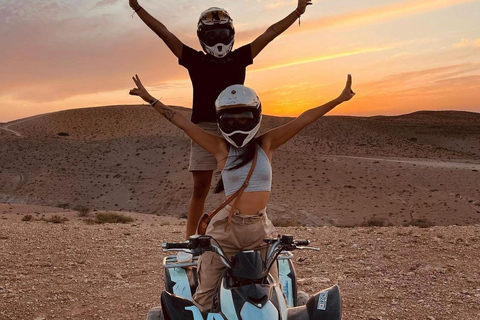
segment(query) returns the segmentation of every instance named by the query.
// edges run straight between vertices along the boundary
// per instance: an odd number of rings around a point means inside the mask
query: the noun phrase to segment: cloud
[[[392,49],[396,47],[394,44],[393,45],[381,47],[363,48],[350,51],[342,52],[326,55],[319,56],[298,61],[294,61],[281,64],[273,65],[256,69],[253,69],[249,72],[256,72],[288,67],[300,65],[310,63],[340,58],[355,55],[376,52],[383,51]]]
[[[273,2],[270,2],[266,3],[265,8],[268,10],[274,10],[280,8],[287,7],[293,7],[291,1],[277,1]]]
[[[461,87],[465,89],[470,88],[478,89],[478,88],[480,84],[480,75],[470,75],[466,76],[449,78],[438,80],[435,82],[435,86],[436,85],[442,86],[450,88],[450,90],[453,90],[459,87]]]
[[[181,79],[187,77],[187,72],[177,64],[176,59],[167,47],[147,33],[140,35],[128,35],[129,42],[121,38],[103,39],[99,41],[92,39],[78,39],[68,44],[60,42],[56,43],[51,41],[49,45],[42,45],[41,41],[35,44],[18,43],[15,50],[7,53],[8,58],[0,61],[0,69],[9,75],[8,80],[0,80],[0,96],[13,93],[16,99],[40,102],[52,101],[77,95],[116,90],[131,87],[130,77],[136,73],[148,80],[149,85],[169,80]]]
[[[17,99],[38,102],[53,101],[83,94],[90,94],[98,92],[116,90],[130,87],[130,77],[137,73],[148,79],[150,84],[187,77],[186,71],[176,63],[176,59],[158,37],[138,22],[131,28],[115,28],[118,24],[119,17],[105,15],[105,10],[89,17],[81,16],[68,17],[69,13],[61,1],[45,1],[45,5],[39,5],[38,10],[46,14],[53,5],[63,9],[53,15],[48,14],[38,19],[33,19],[25,12],[31,9],[22,2],[14,9],[18,11],[18,18],[3,26],[0,30],[0,52],[0,70],[9,77],[0,78],[0,96],[11,95]],[[4,10],[0,12],[0,17],[16,13]],[[126,21],[135,23],[126,10]],[[136,32],[135,25],[142,26],[142,32]],[[28,4],[36,4],[36,1],[28,0]]]
[[[121,0],[101,0],[96,3],[96,7],[100,7],[104,6],[111,5],[115,4]]]
[[[369,24],[387,20],[391,20],[403,17],[432,11],[471,2],[476,2],[479,0],[430,0],[426,1],[422,0],[410,0],[408,1],[398,2],[379,7],[359,10],[335,16],[315,20],[313,23],[309,24],[308,28],[315,29],[340,25],[350,25]]]
[[[456,48],[464,48],[468,47],[473,48],[480,48],[480,38],[479,38],[472,40],[465,38],[463,38],[459,41],[461,42],[456,43],[451,47]]]
[[[381,80],[363,83],[356,86],[356,90],[359,94],[355,99],[355,106],[366,110],[365,114],[383,114],[402,113],[425,109],[450,109],[478,111],[480,98],[480,92],[478,88],[480,84],[480,63],[466,63],[462,64],[449,65],[389,75]]]
[[[443,66],[394,74],[388,76],[380,80],[364,83],[358,86],[359,89],[365,93],[392,92],[403,92],[419,90],[417,88],[438,87],[439,84],[446,84],[447,79],[459,79],[455,76],[465,75],[465,79],[471,80],[470,75],[466,75],[466,74],[480,70],[480,63],[466,63],[460,64]]]
[[[453,77],[424,83],[420,81],[417,85],[408,88],[402,87],[396,87],[389,90],[381,90],[366,92],[359,88],[355,98],[345,111],[350,114],[367,115],[376,115],[383,114],[387,115],[408,113],[420,110],[459,110],[479,112],[480,91],[477,89],[480,82],[480,75],[467,75],[465,76]]]
[[[69,1],[61,0],[23,0],[21,1],[15,0],[0,1],[0,21],[16,24],[22,22],[44,20],[42,19],[56,20],[64,18],[68,13],[73,11],[76,9],[80,11],[82,10],[81,4],[74,4]]]
[[[436,10],[472,2],[477,2],[480,0],[407,0],[409,1],[397,2],[378,7],[371,8],[352,11],[337,15],[312,19],[308,19],[308,15],[302,18],[302,28],[291,28],[286,31],[286,34],[291,34],[310,31],[314,31],[325,28],[341,26],[356,26],[377,23]],[[250,39],[255,36],[257,36],[265,31],[265,27],[252,29],[244,32],[238,33],[240,39]]]

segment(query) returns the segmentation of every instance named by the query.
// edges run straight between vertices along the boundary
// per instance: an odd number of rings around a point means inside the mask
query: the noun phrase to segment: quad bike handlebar
[[[192,249],[190,248],[190,244],[189,242],[186,242],[182,243],[163,243],[162,246],[163,249]]]
[[[216,252],[220,257],[225,266],[232,269],[232,265],[229,258],[227,257],[219,244],[212,244],[212,240],[216,242],[216,240],[210,236],[206,235],[192,235],[187,241],[178,243],[163,243],[162,247],[164,251],[182,251],[190,253],[195,256],[200,255],[208,251]],[[306,249],[320,251],[320,248],[305,247],[310,244],[310,240],[294,240],[293,236],[289,235],[279,235],[275,238],[263,239],[267,246],[265,261],[265,265],[269,271],[281,252]]]

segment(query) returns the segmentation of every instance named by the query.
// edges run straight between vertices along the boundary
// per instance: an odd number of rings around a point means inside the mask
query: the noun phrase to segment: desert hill
[[[423,111],[395,117],[361,117],[327,116],[310,126],[276,152],[273,162],[274,176],[271,199],[268,210],[271,218],[279,223],[346,226],[366,223],[402,225],[423,220],[437,225],[479,223],[480,216],[480,113],[450,111],[430,112]],[[64,111],[3,123],[0,132],[0,202],[33,204],[68,207],[84,206],[92,209],[107,209],[181,216],[185,216],[191,189],[191,175],[187,172],[190,140],[179,130],[151,109],[144,106],[110,106]],[[264,116],[262,131],[287,123],[291,118]],[[207,208],[212,208],[223,199],[220,195],[210,195],[207,202]],[[188,116],[189,109],[175,108]]]

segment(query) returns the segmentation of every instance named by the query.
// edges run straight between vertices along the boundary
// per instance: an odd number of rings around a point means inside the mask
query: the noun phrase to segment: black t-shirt
[[[251,57],[251,46],[249,44],[231,52],[225,57],[220,59],[196,50],[184,45],[182,51],[182,56],[178,63],[183,66],[188,70],[193,86],[193,110],[191,120],[193,123],[206,122],[216,122],[215,100],[222,91],[227,87],[234,84],[244,84],[246,71],[246,67],[254,62]]]

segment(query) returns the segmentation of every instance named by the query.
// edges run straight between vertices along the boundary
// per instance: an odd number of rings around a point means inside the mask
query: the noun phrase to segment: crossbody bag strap
[[[214,216],[224,208],[224,207],[235,199],[236,199],[233,206],[228,219],[226,230],[230,224],[233,215],[234,209],[239,198],[243,192],[246,187],[248,186],[250,178],[252,174],[257,161],[257,155],[258,151],[256,148],[255,151],[253,162],[249,172],[245,181],[239,190],[238,190],[224,201],[218,208],[211,212],[203,215],[197,228],[197,234],[205,234],[207,226]]]

